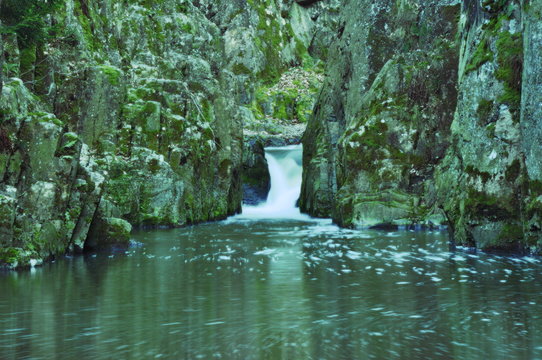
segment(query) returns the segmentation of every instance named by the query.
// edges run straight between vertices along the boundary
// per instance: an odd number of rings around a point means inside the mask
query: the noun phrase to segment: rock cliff
[[[349,227],[448,227],[456,244],[495,250],[541,252],[542,206],[542,1],[509,0],[249,0],[215,1],[203,0],[121,1],[57,0],[41,4],[39,17],[24,18],[26,1],[2,0],[0,19],[5,26],[0,40],[2,75],[0,106],[0,267],[32,265],[66,252],[79,252],[128,242],[132,227],[175,226],[220,219],[240,211],[243,192],[255,203],[261,200],[269,187],[263,146],[296,142],[304,131],[304,171],[300,207],[313,216],[332,217],[337,224]]]
[[[0,102],[0,266],[15,267],[39,262],[66,252],[79,252],[128,241],[132,227],[177,226],[222,218],[240,211],[242,194],[241,181],[244,125],[252,117],[256,89],[273,86],[285,71],[294,67],[312,68],[313,60],[309,50],[322,59],[332,33],[323,24],[330,23],[322,5],[298,4],[293,1],[265,0],[206,1],[166,0],[156,2],[143,0],[117,1],[66,0],[39,19],[47,30],[39,29],[41,37],[31,41],[27,34],[37,30],[25,23],[2,35],[4,82]],[[7,0],[2,3],[5,25],[16,21],[7,15],[17,12],[17,2]]]
[[[328,59],[325,81],[304,137],[304,178],[301,205],[304,211],[317,216],[332,216],[336,222],[344,226],[367,227],[410,226],[419,225],[431,227],[447,224],[456,243],[491,250],[540,252],[540,205],[541,91],[541,1],[449,1],[411,0],[387,1],[365,0],[361,6],[369,11],[355,11],[361,1],[346,1],[340,15],[341,25]]]

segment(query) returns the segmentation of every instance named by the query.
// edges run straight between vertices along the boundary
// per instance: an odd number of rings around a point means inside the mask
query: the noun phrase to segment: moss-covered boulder
[[[85,243],[85,249],[87,250],[106,249],[113,246],[129,246],[130,235],[132,228],[131,224],[125,220],[117,218],[103,217],[98,219],[93,223],[87,240]]]

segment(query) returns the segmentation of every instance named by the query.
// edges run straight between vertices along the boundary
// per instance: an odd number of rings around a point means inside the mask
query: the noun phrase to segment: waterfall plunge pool
[[[249,209],[242,215],[224,221],[179,229],[136,232],[132,237],[144,245],[125,252],[105,253],[64,259],[27,272],[0,273],[0,359],[150,359],[451,359],[542,359],[542,263],[536,258],[515,258],[448,251],[447,233],[435,232],[357,230],[339,229],[328,220],[311,219],[297,213],[290,219],[291,196],[287,207],[279,202],[271,206]]]

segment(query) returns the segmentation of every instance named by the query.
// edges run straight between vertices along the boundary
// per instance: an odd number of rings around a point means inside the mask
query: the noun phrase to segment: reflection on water
[[[31,272],[0,274],[0,359],[41,359],[64,358],[91,359],[157,358],[214,359],[531,359],[542,357],[542,286],[539,278],[542,267],[537,258],[507,258],[448,251],[445,233],[356,231],[339,229],[325,221],[263,221],[236,218],[217,224],[208,224],[182,229],[137,233],[134,238],[144,244],[125,253],[101,254],[58,261]]]

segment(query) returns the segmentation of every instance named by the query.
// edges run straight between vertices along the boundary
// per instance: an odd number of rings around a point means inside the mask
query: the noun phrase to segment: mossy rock
[[[495,74],[496,78],[504,82],[504,90],[498,99],[501,103],[508,105],[514,114],[515,112],[514,121],[519,123],[519,111],[521,100],[521,92],[523,68],[523,39],[521,33],[513,34],[507,31],[503,31],[499,33],[496,43],[498,53],[497,58],[497,62],[499,66]]]
[[[21,255],[22,253],[22,249],[10,247],[8,248],[0,248],[0,267],[4,266],[5,267],[12,268],[17,266],[20,260]]]
[[[0,269],[5,269],[10,270],[18,268],[31,266],[38,265],[42,263],[42,259],[32,259],[33,252],[21,248],[15,247],[9,247],[5,248],[0,248]]]
[[[519,222],[501,221],[496,222],[491,222],[475,226],[471,228],[470,232],[476,244],[476,246],[488,252],[501,253],[520,253],[525,251],[523,240],[525,236],[523,227]]]
[[[120,84],[121,78],[123,74],[122,70],[110,65],[100,65],[99,67],[98,65],[98,70],[102,72],[105,76],[110,84],[110,85],[115,86],[119,86]]]
[[[487,38],[483,38],[478,45],[475,50],[473,54],[471,55],[470,60],[465,69],[465,74],[474,71],[478,69],[484,64],[493,60],[494,59],[494,55],[489,45],[489,42]]]
[[[129,243],[132,227],[130,223],[120,218],[102,218],[94,221],[90,230],[88,238],[85,243],[85,250],[102,249],[117,245],[123,246],[127,246]]]

